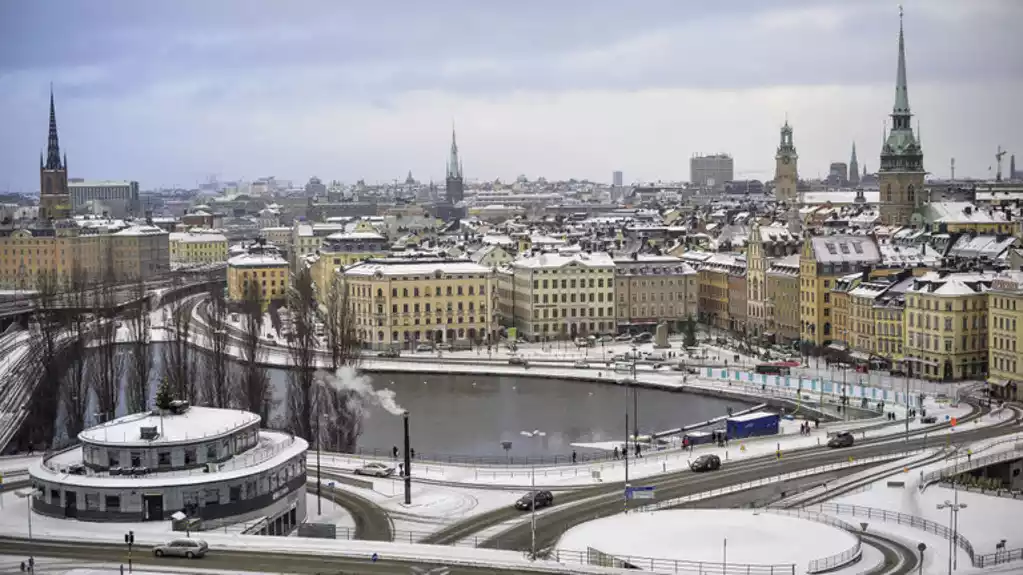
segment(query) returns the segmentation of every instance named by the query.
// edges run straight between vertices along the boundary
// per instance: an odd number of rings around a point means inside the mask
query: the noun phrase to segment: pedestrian
[[[814,424],[815,428],[819,428],[819,418],[815,418],[814,420]]]
[[[404,477],[405,473],[404,468],[404,464],[399,462],[398,466],[399,474],[400,477]]]
[[[613,452],[613,458],[614,460],[618,460],[619,458],[619,450],[618,446],[615,446]]]
[[[410,448],[410,458],[413,459],[415,458],[415,452],[414,448]]]
[[[392,457],[395,459],[397,459],[398,455],[398,448],[396,445],[392,447]]]
[[[635,445],[635,454],[636,458],[641,458],[642,456],[641,450],[641,446],[638,442]]]
[[[571,456],[572,462],[573,464],[577,463],[577,454],[575,450],[573,450]]]

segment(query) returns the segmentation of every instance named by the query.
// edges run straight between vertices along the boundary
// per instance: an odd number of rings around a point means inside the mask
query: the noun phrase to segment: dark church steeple
[[[46,161],[43,167],[48,170],[57,170],[66,169],[66,164],[62,164],[61,159],[58,133],[56,120],[54,96],[53,91],[51,86],[50,95],[49,122],[48,144],[47,148]]]

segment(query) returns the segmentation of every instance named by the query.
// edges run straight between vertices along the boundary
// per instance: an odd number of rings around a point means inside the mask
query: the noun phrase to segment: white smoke
[[[369,377],[359,373],[351,366],[340,367],[334,374],[325,374],[324,379],[328,385],[338,390],[352,391],[364,400],[377,405],[392,415],[402,415],[405,410],[396,402],[394,390],[388,389],[375,389],[372,385]]]

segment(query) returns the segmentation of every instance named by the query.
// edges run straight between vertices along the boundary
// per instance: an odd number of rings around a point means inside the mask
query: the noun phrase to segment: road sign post
[[[638,486],[636,487],[626,487],[625,495],[627,499],[644,500],[655,499],[655,486]]]

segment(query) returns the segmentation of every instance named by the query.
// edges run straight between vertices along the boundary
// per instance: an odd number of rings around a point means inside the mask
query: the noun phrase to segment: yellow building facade
[[[344,277],[355,319],[357,333],[363,346],[372,349],[410,349],[422,343],[446,343],[458,346],[480,345],[495,341],[493,316],[496,300],[492,269],[468,261],[456,260],[412,260],[397,258],[383,258],[354,264],[344,270]]]
[[[800,336],[800,305],[799,256],[795,254],[774,261],[768,269],[766,274],[767,298],[765,307],[767,316],[766,335],[774,337],[776,341],[783,343],[789,343],[798,341]]]
[[[248,252],[231,257],[227,263],[228,298],[233,303],[239,303],[245,300],[251,289],[255,288],[265,309],[272,301],[285,301],[290,281],[289,265],[274,247],[257,245],[249,248]]]
[[[988,291],[994,278],[993,272],[971,273],[930,272],[914,279],[906,294],[906,319],[904,349],[908,370],[911,375],[932,380],[955,380],[980,378],[987,372],[988,354]]]
[[[989,335],[988,341],[989,355],[989,386],[992,397],[1018,401],[1020,397],[1020,388],[1023,384],[1023,271],[1004,271],[992,280],[991,289],[988,293]]]
[[[311,266],[312,277],[322,302],[329,289],[334,277],[346,267],[362,261],[384,258],[390,253],[387,238],[373,231],[356,231],[332,234],[323,239],[320,247],[318,256]]]
[[[170,262],[180,264],[210,264],[226,262],[228,258],[228,240],[223,234],[195,233],[186,233],[174,232],[169,235],[169,246]]]
[[[836,235],[806,236],[800,255],[800,335],[802,346],[807,353],[820,352],[825,345],[835,338],[832,295],[832,290],[839,278],[875,265],[880,262],[880,253],[876,240],[868,236]]]

